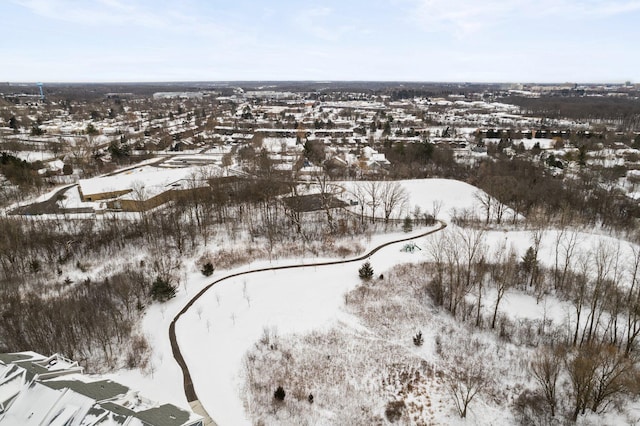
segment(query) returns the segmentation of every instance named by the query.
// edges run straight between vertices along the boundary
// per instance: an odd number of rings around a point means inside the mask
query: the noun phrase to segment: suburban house
[[[203,426],[203,418],[190,411],[170,404],[160,404],[142,397],[137,392],[111,380],[83,374],[83,370],[77,363],[57,354],[48,357],[32,352],[0,354],[0,425],[11,425],[32,426],[41,425],[64,426]]]

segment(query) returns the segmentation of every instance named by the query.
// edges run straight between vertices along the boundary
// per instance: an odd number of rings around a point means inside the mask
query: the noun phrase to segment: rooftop
[[[0,425],[33,425],[50,424],[70,426],[132,425],[157,426],[203,426],[202,418],[192,412],[170,404],[161,404],[142,397],[135,391],[114,381],[83,374],[82,369],[77,363],[57,354],[47,357],[31,352],[0,355]]]

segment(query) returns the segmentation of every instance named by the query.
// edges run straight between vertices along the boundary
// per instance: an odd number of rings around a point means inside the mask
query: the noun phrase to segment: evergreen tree
[[[532,272],[537,265],[537,261],[534,249],[533,247],[529,247],[526,252],[522,259],[522,269],[528,274]]]
[[[423,337],[421,331],[419,331],[413,338],[413,342],[415,346],[422,346],[423,342]]]
[[[214,270],[214,268],[211,262],[208,262],[204,264],[201,270],[202,274],[206,276],[210,276],[213,274]]]
[[[13,132],[17,132],[18,128],[18,125],[17,120],[15,116],[11,116],[9,120],[9,127],[15,131]]]
[[[373,269],[369,261],[366,261],[361,267],[358,272],[359,272],[359,277],[364,280],[368,280],[371,279],[374,273]]]
[[[158,277],[153,284],[150,292],[152,299],[161,302],[165,302],[174,297],[176,293],[176,287],[171,284],[168,280],[165,280],[160,277]]]
[[[275,399],[280,401],[284,401],[286,395],[285,391],[282,386],[278,386],[278,387],[274,393],[274,397]]]
[[[44,134],[44,131],[36,124],[34,124],[31,129],[31,133],[30,131],[31,136],[40,136]]]
[[[403,226],[403,231],[406,233],[410,232],[413,230],[413,226],[411,217],[407,215],[404,219]]]
[[[391,128],[390,123],[391,122],[387,121],[384,126],[383,132],[383,136],[387,136],[390,135],[391,131]]]
[[[89,123],[86,127],[85,132],[89,135],[97,135],[98,133],[98,131],[92,123]]]

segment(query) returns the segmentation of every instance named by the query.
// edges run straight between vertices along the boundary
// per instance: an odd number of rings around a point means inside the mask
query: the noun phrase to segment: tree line
[[[518,403],[520,415],[528,419],[556,415],[559,407],[563,407],[569,419],[574,421],[588,410],[598,414],[604,412],[623,395],[638,395],[639,390],[635,381],[639,374],[637,360],[640,329],[640,249],[635,245],[600,240],[587,250],[581,248],[581,233],[566,228],[552,232],[539,229],[532,232],[531,239],[532,244],[523,256],[519,256],[505,242],[489,254],[483,230],[473,229],[448,230],[435,237],[428,249],[432,260],[428,265],[428,278],[424,290],[435,304],[449,312],[454,317],[475,327],[492,329],[504,341],[538,348],[532,358],[530,370],[537,388],[521,395]],[[566,322],[557,324],[547,318],[516,322],[499,313],[506,294],[514,289],[531,295],[540,302],[553,295],[569,307]],[[550,266],[543,266],[539,259],[539,251],[546,232],[554,260]],[[482,385],[482,380],[462,385],[465,392]],[[561,381],[571,390],[566,398],[560,393]],[[491,302],[485,301],[490,289],[492,295]]]

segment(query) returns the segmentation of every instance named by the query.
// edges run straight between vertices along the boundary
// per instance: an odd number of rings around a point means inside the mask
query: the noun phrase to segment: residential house
[[[189,410],[170,404],[160,404],[143,397],[137,392],[119,383],[100,377],[85,375],[78,363],[57,354],[48,357],[32,352],[0,354],[0,425],[37,426],[41,425],[70,426],[204,426],[203,418]]]

